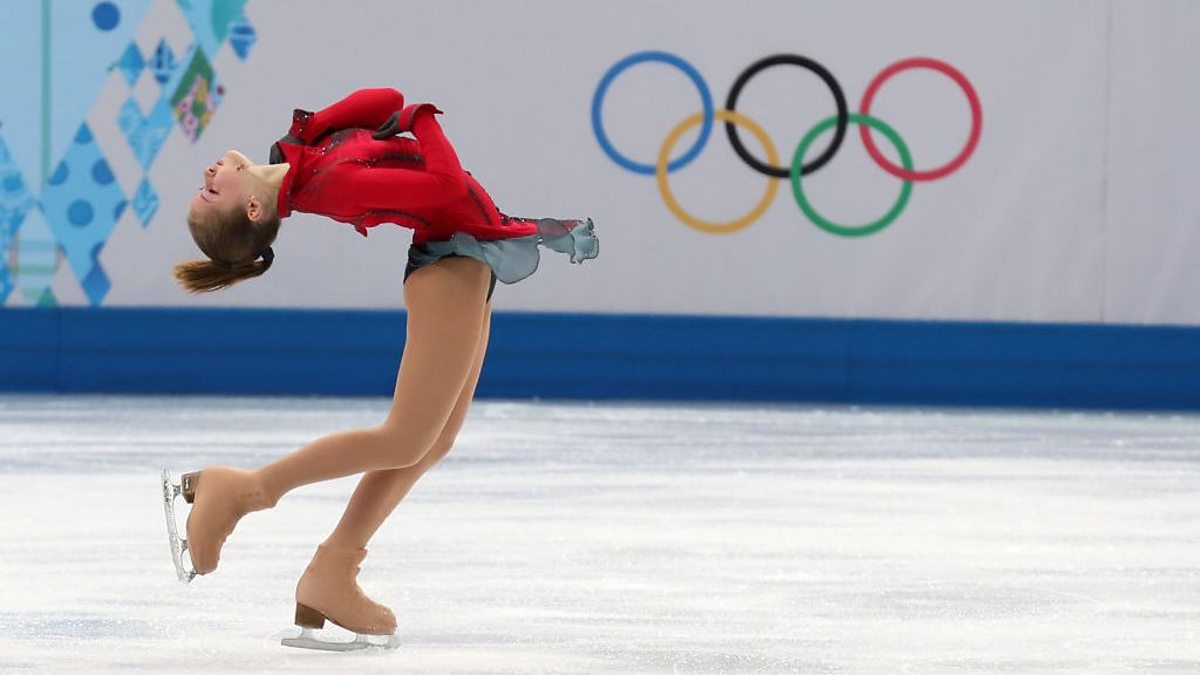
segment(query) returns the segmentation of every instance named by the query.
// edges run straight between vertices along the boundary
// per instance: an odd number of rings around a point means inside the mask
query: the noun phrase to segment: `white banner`
[[[1107,170],[1105,250],[1106,254],[1103,321],[1113,323],[1159,323],[1200,325],[1200,267],[1195,263],[1200,247],[1200,190],[1197,186],[1200,138],[1187,127],[1200,117],[1200,90],[1195,83],[1195,64],[1200,62],[1200,4],[1190,0],[1157,1],[1146,3],[1127,0],[1114,4],[1113,37],[1109,66],[1111,70]]]
[[[1200,55],[1194,3],[1012,0],[964,5],[954,0],[730,3],[722,0],[573,2],[453,2],[208,0],[189,13],[172,0],[86,4],[78,46],[96,32],[97,67],[79,72],[96,94],[72,121],[42,124],[45,187],[38,177],[37,130],[0,126],[0,138],[35,202],[8,242],[9,307],[52,299],[61,304],[398,308],[408,231],[385,224],[363,239],[349,226],[300,213],[284,222],[271,272],[225,293],[191,299],[169,281],[173,264],[198,255],[182,221],[204,165],[232,146],[263,162],[269,145],[288,130],[292,107],[321,108],[360,86],[396,86],[412,101],[435,101],[462,160],[507,213],[522,216],[593,217],[601,240],[601,256],[576,269],[549,252],[536,278],[496,292],[497,309],[520,310],[1088,322],[1200,323],[1200,274],[1188,265],[1200,203],[1189,183],[1196,140],[1172,129],[1200,107],[1186,70]],[[89,202],[93,219],[54,177],[62,155],[69,168],[97,161],[77,143],[79,120],[85,122],[115,181]],[[28,72],[0,102],[0,120],[38,97]],[[4,28],[37,50],[35,16],[20,16]],[[60,254],[38,268],[38,242],[57,240]],[[725,126],[731,118],[749,160],[739,156]],[[107,232],[88,234],[108,211],[116,214]],[[211,99],[182,97],[210,81]],[[204,106],[189,123],[178,102]],[[97,16],[99,5],[113,5],[121,17]],[[37,114],[13,113],[24,124],[37,124]],[[806,135],[798,172],[789,169]],[[726,106],[739,80],[734,116]],[[175,65],[158,60],[166,43]],[[57,18],[48,35],[72,23]],[[147,64],[137,69],[130,44]],[[906,170],[897,143],[911,155]]]

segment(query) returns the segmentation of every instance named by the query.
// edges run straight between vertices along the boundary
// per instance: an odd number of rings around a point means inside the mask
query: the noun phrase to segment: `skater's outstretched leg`
[[[298,486],[369,471],[412,467],[420,463],[442,433],[473,370],[476,352],[486,319],[486,296],[491,272],[481,261],[457,257],[445,259],[416,271],[405,284],[408,319],[407,337],[389,417],[379,427],[339,433],[324,437],[252,473],[218,468],[204,470],[195,479],[195,508],[188,520],[189,548],[196,571],[203,575],[215,569],[224,540],[245,513],[274,505],[282,495]]]
[[[446,425],[472,369],[486,318],[486,296],[491,272],[482,262],[466,257],[447,258],[414,272],[404,286],[408,314],[407,337],[388,418],[378,427],[336,434],[319,439],[257,471],[268,493],[279,497],[298,486],[373,470],[405,468],[417,465],[432,447]]]

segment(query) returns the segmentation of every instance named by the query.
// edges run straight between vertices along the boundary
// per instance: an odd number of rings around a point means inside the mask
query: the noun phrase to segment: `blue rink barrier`
[[[481,397],[892,404],[1187,410],[1200,409],[1200,329],[1187,327],[536,313],[501,313],[494,315],[491,347],[479,388]],[[129,308],[0,310],[0,390],[10,392],[337,395],[390,395],[404,340],[403,311]]]

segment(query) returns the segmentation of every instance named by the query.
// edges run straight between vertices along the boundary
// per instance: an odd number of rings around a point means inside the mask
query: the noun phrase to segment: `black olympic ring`
[[[842,144],[849,122],[848,108],[842,88],[832,74],[818,62],[803,56],[792,54],[778,54],[761,59],[749,66],[739,75],[730,91],[725,104],[727,110],[736,112],[736,102],[743,88],[753,76],[772,66],[790,64],[809,70],[822,79],[832,92],[837,108],[837,120],[833,139],[824,152],[801,167],[800,175],[807,175],[819,169],[832,159]],[[790,178],[790,170],[786,167],[779,167],[760,161],[749,152],[739,138],[736,124],[726,121],[725,126],[729,140],[739,157],[748,165],[761,174],[778,178]]]

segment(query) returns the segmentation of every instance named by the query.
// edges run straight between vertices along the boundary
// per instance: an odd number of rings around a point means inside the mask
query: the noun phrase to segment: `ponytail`
[[[210,260],[186,262],[176,265],[174,272],[175,280],[190,293],[211,292],[227,288],[241,281],[261,276],[270,268],[274,259],[274,251],[269,246],[260,254],[261,260],[257,259],[240,265],[227,265]]]

